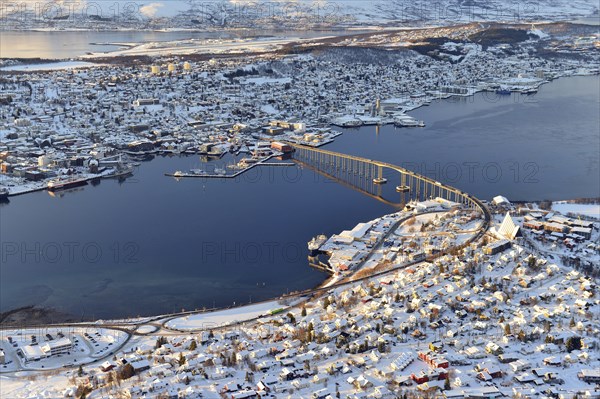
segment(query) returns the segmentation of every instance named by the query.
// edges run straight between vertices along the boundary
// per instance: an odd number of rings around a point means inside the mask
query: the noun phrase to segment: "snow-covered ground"
[[[566,215],[570,213],[577,215],[592,217],[600,220],[600,204],[581,204],[569,203],[560,201],[552,203],[552,209]]]
[[[278,37],[276,38],[263,38],[247,39],[225,40],[184,40],[169,42],[155,42],[142,44],[129,48],[110,52],[109,56],[138,56],[142,55],[149,56],[199,54],[209,53],[256,52],[274,51],[289,43],[307,41],[316,39],[301,39],[294,37]],[[99,52],[80,56],[83,59],[90,59],[108,56],[103,52]]]
[[[420,392],[436,386],[440,397],[465,398],[489,389],[491,394],[509,397],[524,394],[540,398],[551,388],[565,399],[594,392],[594,385],[580,376],[598,371],[598,326],[594,322],[600,303],[596,298],[597,280],[562,264],[560,259],[545,255],[520,239],[499,253],[486,255],[479,244],[466,248],[460,255],[445,255],[432,262],[424,262],[365,281],[335,288],[292,309],[277,301],[173,319],[166,326],[184,330],[151,332],[153,323],[137,329],[151,335],[134,337],[115,356],[84,367],[80,376],[76,368],[45,373],[20,372],[1,377],[3,397],[17,398],[73,396],[76,388],[88,385],[92,391],[88,398],[103,398],[109,395],[142,398],[150,392],[186,398],[218,398],[219,394],[238,397],[248,390],[260,391],[263,398],[274,392],[286,398],[311,398],[312,393],[328,391],[334,398],[338,390],[341,398],[378,397],[393,397],[403,391]],[[411,226],[434,234],[433,227],[443,228],[448,233],[473,230],[478,223],[466,216],[448,214],[414,222]],[[116,370],[123,370],[128,363],[140,368],[135,377],[114,384]],[[580,245],[587,247],[597,240],[599,223],[595,223],[593,237]],[[248,323],[216,329],[209,328],[244,320]],[[581,348],[571,348],[573,338],[581,341]],[[501,210],[493,219],[496,226],[503,218]],[[596,257],[597,249],[580,255]],[[191,331],[202,326],[212,331]],[[525,218],[515,217],[516,223],[521,224]],[[257,322],[250,320],[263,315]]]
[[[246,306],[212,312],[204,313],[172,319],[166,323],[166,327],[181,330],[192,330],[207,329],[219,327],[256,318],[265,315],[274,310],[286,308],[288,306],[280,304],[280,301],[275,300]]]
[[[492,0],[467,4],[458,0],[442,0],[432,3],[424,1],[404,0],[334,0],[330,1],[300,0],[267,1],[233,0],[200,3],[187,0],[143,0],[133,3],[126,0],[115,0],[111,2],[93,2],[89,0],[80,0],[67,5],[60,2],[25,0],[17,7],[6,7],[5,14],[10,17],[29,10],[44,10],[43,17],[26,21],[9,19],[12,29],[23,29],[34,26],[41,29],[48,28],[92,29],[98,26],[96,21],[86,17],[91,14],[108,19],[102,23],[115,28],[152,28],[161,30],[195,28],[207,28],[251,27],[258,29],[276,24],[285,27],[304,28],[316,24],[347,27],[385,25],[394,22],[409,22],[433,25],[444,25],[477,21],[501,21],[520,22],[565,19],[591,16],[598,8],[597,2],[586,0],[527,0],[516,2],[505,0]],[[69,16],[65,19],[52,18],[56,16]],[[54,7],[46,7],[51,2]],[[122,18],[112,19],[115,15]]]
[[[87,62],[81,61],[65,61],[63,62],[57,62],[34,64],[25,64],[13,65],[0,68],[1,71],[49,71],[83,68],[100,66],[101,64]]]

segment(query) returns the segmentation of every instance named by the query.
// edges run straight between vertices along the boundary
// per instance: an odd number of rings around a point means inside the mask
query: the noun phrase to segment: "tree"
[[[81,385],[78,385],[75,393],[75,397],[78,399],[85,399],[90,392],[92,391],[91,387],[88,385],[79,384]]]
[[[197,349],[197,344],[195,340],[192,340],[190,344],[189,349],[191,351],[193,351]]]
[[[181,351],[179,357],[178,362],[179,366],[181,366],[185,365],[186,361],[186,359]]]
[[[444,385],[444,390],[450,390],[451,388],[451,386],[449,376],[446,376],[445,382]]]
[[[576,325],[574,317],[572,317],[569,323],[569,327],[572,328],[574,328]]]
[[[507,336],[511,335],[511,331],[510,324],[506,323],[504,326],[504,335]]]
[[[328,297],[325,297],[323,301],[323,309],[327,309],[327,307],[329,307],[331,303]]]
[[[132,365],[128,363],[127,363],[119,369],[119,371],[117,375],[119,379],[126,380],[134,376],[135,375],[135,371]]]
[[[304,368],[306,371],[310,373],[311,368],[310,363],[310,361],[309,360],[305,360],[304,363]]]
[[[156,350],[157,349],[161,347],[165,344],[167,343],[167,339],[163,336],[160,336],[157,340],[155,346]]]
[[[574,337],[569,337],[566,342],[566,348],[569,353],[573,351],[574,350],[580,350],[582,346],[582,341],[581,337],[580,337],[572,336]]]
[[[442,274],[446,272],[446,268],[444,264],[445,263],[440,263],[439,266],[439,270],[440,274]]]
[[[307,312],[305,307],[302,307],[301,314],[302,317],[306,317],[307,316]]]
[[[290,311],[287,315],[288,318],[291,324],[295,324],[296,322],[296,320],[294,316]]]
[[[82,366],[80,365],[78,369],[77,374],[79,377],[83,376],[84,373],[83,370]]]

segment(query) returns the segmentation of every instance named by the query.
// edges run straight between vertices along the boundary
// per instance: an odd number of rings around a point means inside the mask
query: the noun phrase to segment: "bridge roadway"
[[[319,171],[329,176],[334,176],[325,168],[320,168],[327,165],[330,169],[358,172],[374,178],[383,178],[383,168],[394,170],[400,174],[402,185],[406,185],[407,179],[410,186],[419,192],[422,188],[426,198],[428,192],[434,196],[437,191],[438,196],[449,200],[478,208],[487,220],[491,220],[491,215],[483,203],[474,197],[456,188],[449,186],[417,173],[399,166],[386,162],[374,160],[358,156],[344,154],[294,143],[286,143],[295,149],[293,158],[304,164],[308,164]]]
[[[97,364],[112,357],[116,353],[123,349],[131,340],[135,336],[187,335],[206,330],[201,328],[192,330],[178,330],[166,327],[166,323],[171,320],[180,317],[228,309],[229,307],[221,309],[185,311],[145,318],[137,322],[111,322],[95,323],[91,322],[77,323],[63,323],[47,325],[35,325],[20,328],[25,329],[48,328],[101,328],[118,330],[127,334],[127,338],[120,347],[116,348],[104,357],[98,358],[86,364]],[[426,261],[431,262],[453,251],[461,249],[480,239],[488,232],[491,222],[491,214],[486,206],[478,199],[455,188],[440,183],[398,166],[385,162],[370,160],[365,158],[343,154],[291,143],[289,144],[297,150],[308,151],[370,164],[378,167],[391,169],[444,189],[463,199],[462,203],[469,206],[474,205],[483,215],[484,222],[475,234],[462,244],[429,256]],[[423,262],[423,260],[410,262],[360,278],[306,290],[283,296],[278,299],[306,298],[301,302],[293,306],[297,307],[322,293],[335,289],[389,274]],[[210,326],[211,331],[223,328],[230,328],[260,319],[260,317],[222,326]],[[143,326],[151,326],[155,327],[154,331],[142,333],[135,331]],[[10,330],[20,326],[0,326],[0,330]],[[62,367],[66,369],[79,367],[79,365]],[[0,372],[0,374],[10,374],[14,372]],[[261,302],[273,301],[272,298]],[[395,226],[402,222],[400,220]],[[318,172],[322,173],[317,167]]]

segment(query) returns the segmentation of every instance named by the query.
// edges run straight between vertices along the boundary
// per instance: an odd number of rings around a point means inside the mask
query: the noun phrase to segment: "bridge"
[[[423,199],[431,197],[439,197],[458,203],[481,213],[484,221],[475,234],[456,247],[430,255],[427,260],[431,262],[455,250],[464,248],[480,239],[488,231],[491,221],[491,214],[485,205],[478,199],[457,189],[393,164],[334,152],[297,144],[289,143],[295,150],[293,157],[295,161],[307,166],[324,175],[338,180],[343,183],[381,200],[386,201],[382,196],[382,185],[374,183],[373,179],[384,177],[384,171],[389,170],[398,174],[397,179],[401,186],[406,186],[410,188],[408,196],[411,199]],[[204,310],[194,310],[150,317],[135,321],[128,320],[105,323],[66,323],[26,326],[27,329],[46,328],[101,328],[118,330],[128,335],[126,340],[104,356],[90,360],[87,364],[98,364],[124,348],[134,336],[188,335],[205,329],[179,331],[168,327],[167,323],[172,319],[208,312]],[[370,275],[298,292],[280,297],[280,299],[288,299],[297,298],[302,300],[294,305],[296,307],[334,289],[351,285],[377,277],[386,275],[422,262],[422,260],[415,260],[386,270],[375,272]],[[258,320],[261,316],[217,327],[210,327],[211,330],[229,328]],[[0,326],[0,331],[18,328],[20,326]],[[152,327],[152,329],[142,332],[137,330],[141,327]],[[0,374],[8,374],[13,372],[0,371]],[[76,365],[63,367],[74,369]],[[209,311],[217,311],[220,309],[210,309]]]
[[[482,213],[487,225],[491,219],[491,215],[485,205],[478,199],[460,190],[396,165],[389,163],[335,152],[293,143],[288,143],[294,150],[293,159],[303,165],[307,166],[324,175],[356,189],[379,200],[391,205],[401,205],[413,199],[420,201],[437,197],[460,204],[467,208],[471,208]],[[400,202],[393,202],[383,197],[384,190],[383,184],[377,184],[377,179],[381,182],[384,175],[389,176],[388,170],[395,174],[394,178],[401,191],[406,190],[400,193]]]

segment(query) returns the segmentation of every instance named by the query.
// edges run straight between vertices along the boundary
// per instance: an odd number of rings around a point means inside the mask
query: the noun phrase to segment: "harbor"
[[[26,258],[26,263],[11,263],[2,276],[3,310],[34,304],[64,309],[80,317],[84,309],[86,315],[104,318],[168,312],[205,306],[227,305],[272,297],[285,292],[319,285],[327,276],[307,265],[307,242],[318,233],[330,236],[353,226],[348,220],[371,220],[398,209],[392,203],[400,203],[411,193],[395,191],[403,183],[390,174],[383,174],[389,182],[378,185],[389,204],[304,166],[297,171],[280,167],[255,168],[235,179],[165,178],[164,172],[224,169],[231,173],[226,164],[252,157],[249,152],[232,153],[228,150],[223,157],[204,160],[200,154],[158,154],[151,157],[135,157],[129,162],[138,163],[132,176],[122,183],[116,178],[102,178],[101,183],[62,191],[65,195],[58,200],[49,196],[45,187],[39,182],[39,192],[13,198],[9,205],[1,205],[2,235],[33,248],[35,243],[92,242],[102,248],[102,258],[92,265],[81,258],[71,264],[63,253],[65,273],[55,274],[56,264],[43,257],[38,264],[33,256]],[[543,86],[535,96],[537,103],[515,103],[516,94],[500,97],[492,104],[483,92],[467,98],[441,100],[411,112],[416,119],[429,122],[423,129],[397,129],[393,126],[364,126],[354,129],[334,129],[342,134],[323,149],[394,163],[483,198],[491,198],[501,192],[511,199],[559,199],[593,196],[599,183],[584,173],[573,179],[573,171],[585,171],[597,145],[597,136],[587,135],[598,122],[593,104],[597,104],[597,77],[572,77],[558,80]],[[521,163],[517,183],[506,154],[541,165],[560,159],[561,168],[544,169],[530,177]],[[157,292],[168,292],[169,296],[158,302],[138,282],[139,268],[141,264]],[[489,161],[502,168],[503,176],[493,181],[482,171]],[[575,133],[565,114],[576,117],[581,139],[564,144],[565,131],[572,138]],[[261,257],[250,257],[254,242],[274,243],[275,250],[272,258],[268,247],[261,247]],[[160,239],[151,233],[157,224],[172,233]],[[131,241],[137,237],[138,252],[123,252],[123,246]],[[138,299],[125,308],[118,298],[133,296]],[[472,182],[462,162],[474,162]],[[462,165],[461,175],[451,174],[448,165]],[[524,183],[524,177],[538,178],[539,184]],[[94,228],[77,229],[81,220]],[[73,213],[81,215],[76,222],[66,216]],[[241,253],[239,259],[230,254],[232,250]],[[284,276],[280,264],[289,265]],[[363,179],[371,190],[373,180]],[[533,140],[523,140],[525,133]],[[53,226],[62,225],[60,232]],[[111,278],[105,285],[98,283]],[[42,210],[51,206],[52,212]]]
[[[275,154],[247,166],[242,169],[230,174],[226,173],[208,173],[201,170],[194,170],[187,173],[179,171],[171,173],[165,173],[165,176],[173,177],[177,179],[182,178],[221,178],[226,179],[235,178],[250,170],[255,167],[263,166],[276,167],[274,166],[283,167],[287,167],[298,166],[294,163],[288,162],[281,163],[277,162],[266,162],[275,157]]]
[[[42,191],[46,190],[50,192],[54,191],[67,190],[73,188],[87,185],[89,181],[104,179],[124,179],[133,175],[134,171],[133,167],[128,167],[123,169],[115,168],[106,168],[96,173],[79,173],[76,175],[62,175],[58,177],[42,181],[29,181],[16,186],[10,183],[3,186],[0,189],[4,198]]]

